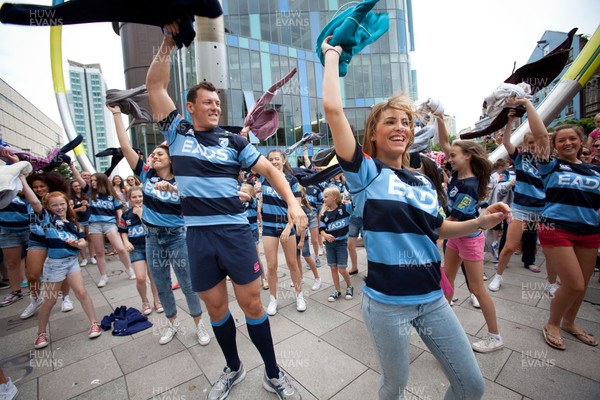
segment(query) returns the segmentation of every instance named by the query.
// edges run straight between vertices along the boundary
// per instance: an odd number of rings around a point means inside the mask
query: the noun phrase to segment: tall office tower
[[[116,143],[111,114],[105,106],[106,92],[106,84],[99,64],[83,64],[69,60],[69,76],[71,89],[68,93],[69,104],[74,121],[76,131],[84,137],[84,145],[91,161],[97,171],[102,172],[110,166],[110,157],[96,158],[95,154],[109,147],[116,147]]]

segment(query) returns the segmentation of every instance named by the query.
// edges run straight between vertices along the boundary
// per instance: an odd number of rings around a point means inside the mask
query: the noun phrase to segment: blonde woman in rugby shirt
[[[397,96],[374,106],[366,122],[363,146],[357,144],[343,109],[338,68],[342,51],[340,46],[330,46],[327,37],[321,47],[325,62],[322,93],[324,110],[333,138],[337,157],[344,172],[349,190],[357,207],[362,210],[364,225],[364,237],[368,261],[368,274],[363,288],[362,315],[376,351],[382,372],[378,391],[379,399],[397,399],[403,396],[408,380],[409,362],[410,326],[418,327],[417,332],[439,362],[450,382],[445,398],[478,399],[483,396],[485,385],[466,334],[442,293],[440,269],[441,257],[436,244],[438,237],[459,237],[494,226],[509,215],[510,209],[501,203],[492,205],[478,218],[464,222],[444,221],[434,187],[426,177],[409,168],[409,148],[414,139],[414,106],[408,98]]]

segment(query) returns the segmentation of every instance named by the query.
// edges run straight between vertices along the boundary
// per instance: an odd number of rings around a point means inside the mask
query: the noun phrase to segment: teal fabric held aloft
[[[324,65],[324,55],[321,50],[321,45],[325,38],[333,34],[333,38],[328,42],[333,46],[341,45],[342,51],[339,63],[339,76],[344,77],[347,73],[349,64],[353,56],[357,54],[366,46],[374,42],[382,36],[389,28],[389,17],[387,13],[376,13],[371,11],[373,7],[377,4],[379,0],[367,0],[336,15],[322,30],[317,40],[316,47],[316,51],[322,64]]]

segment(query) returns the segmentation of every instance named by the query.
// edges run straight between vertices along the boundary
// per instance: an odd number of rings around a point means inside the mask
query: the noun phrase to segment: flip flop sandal
[[[528,269],[532,272],[536,273],[540,273],[541,272],[541,268],[538,266],[533,264],[526,267]]]
[[[547,331],[546,327],[544,325],[543,330],[543,335],[545,340],[548,345],[559,350],[564,350],[567,348],[564,344],[564,339],[551,334]],[[556,343],[551,342],[553,341],[556,342]],[[555,344],[557,343],[561,343],[559,344]]]
[[[560,328],[564,331],[570,334],[583,343],[590,346],[594,347],[598,346],[598,342],[594,337],[593,335],[584,331],[578,332],[573,332]],[[585,339],[590,339],[588,340]]]

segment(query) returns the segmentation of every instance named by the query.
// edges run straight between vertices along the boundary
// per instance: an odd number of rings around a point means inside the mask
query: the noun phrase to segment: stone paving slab
[[[164,314],[151,313],[149,320],[155,324],[152,328],[127,337],[112,337],[108,331],[94,341],[87,338],[87,317],[74,297],[75,310],[63,314],[57,304],[50,317],[51,346],[35,353],[31,347],[37,331],[37,316],[21,321],[19,315],[29,302],[28,298],[8,307],[0,308],[0,364],[16,383],[20,391],[20,399],[159,399],[163,400],[204,398],[226,363],[212,331],[207,313],[203,319],[213,341],[207,346],[198,345],[193,321],[189,314],[183,293],[179,290],[174,292],[183,329],[169,345],[161,346],[157,341],[167,325]],[[269,318],[279,364],[290,376],[304,399],[376,399],[379,376],[379,366],[363,322],[360,308],[362,283],[366,268],[364,248],[358,248],[360,274],[352,277],[355,293],[353,300],[330,303],[326,300],[333,287],[329,267],[318,268],[324,284],[319,291],[312,291],[313,275],[309,270],[303,268],[303,291],[309,308],[303,313],[296,312],[294,292],[281,250],[278,271],[278,314]],[[504,276],[505,280],[501,291],[491,294],[497,310],[499,324],[505,343],[503,350],[489,354],[475,354],[486,381],[485,399],[600,399],[600,349],[587,346],[565,333],[566,352],[552,349],[543,340],[541,329],[548,316],[550,300],[543,290],[547,273],[535,274],[521,267],[520,256],[514,256]],[[237,329],[238,351],[247,371],[247,378],[232,390],[229,399],[276,399],[275,395],[265,391],[262,386],[264,363],[248,336],[244,315],[235,299],[232,284],[228,282],[230,307]],[[98,320],[118,305],[141,307],[134,281],[127,280],[117,257],[109,257],[108,262],[111,279],[105,289],[95,287],[99,274],[96,266],[82,268],[87,290],[95,303]],[[411,335],[409,383],[405,399],[442,399],[448,384],[439,365],[418,335]],[[486,328],[482,313],[471,306],[463,275],[459,273],[456,280],[456,295],[459,299],[453,309],[471,341],[486,334]],[[577,321],[580,327],[600,337],[600,286],[597,273],[591,281]],[[485,270],[489,278],[493,278],[494,264],[486,261]],[[261,300],[266,309],[270,293],[261,289]],[[545,261],[539,252],[537,262],[543,266]]]

